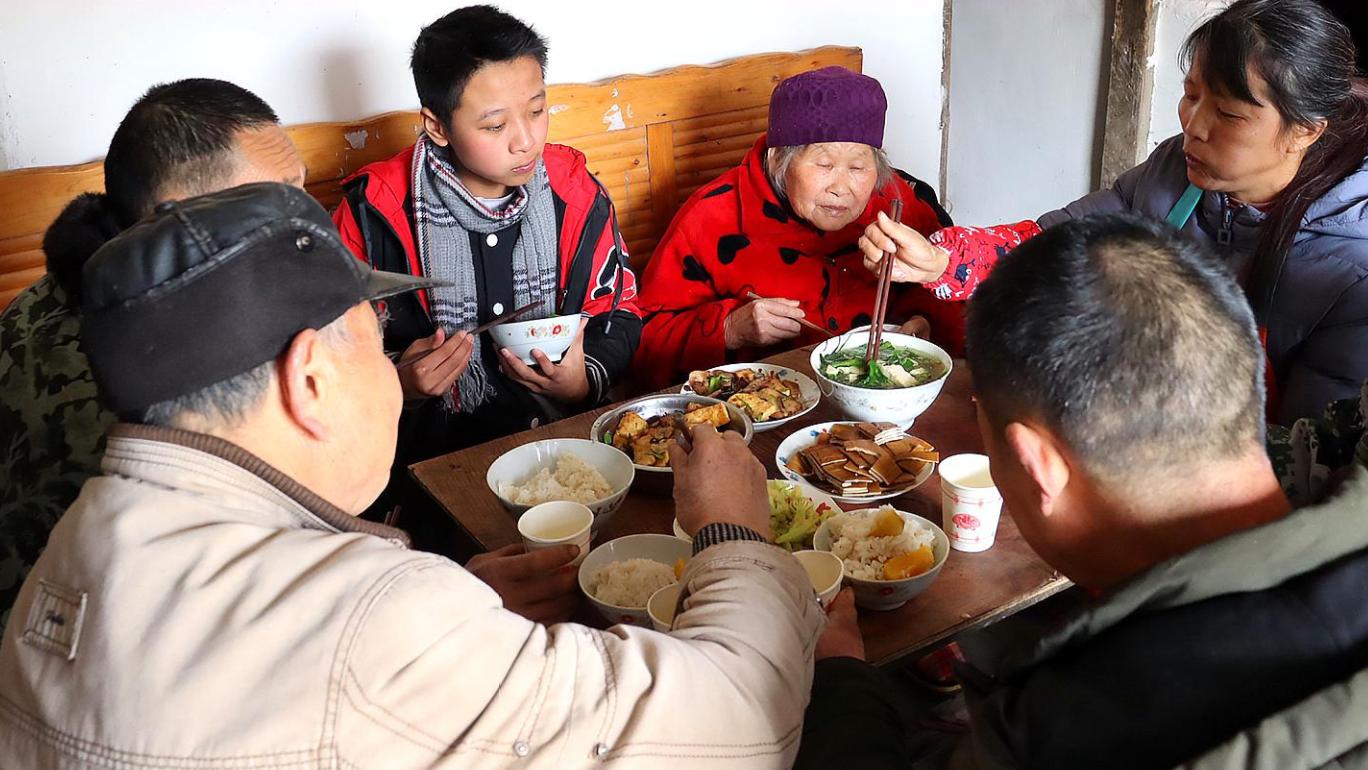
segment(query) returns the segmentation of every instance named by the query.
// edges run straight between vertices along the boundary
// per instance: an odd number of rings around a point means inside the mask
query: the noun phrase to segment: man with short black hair
[[[970,712],[970,729],[956,747],[913,767],[996,768],[1233,768],[1339,767],[1335,760],[1368,743],[1368,617],[1360,609],[1368,574],[1368,468],[1354,467],[1336,498],[1291,512],[1264,449],[1262,354],[1250,308],[1235,280],[1203,248],[1159,222],[1127,215],[1083,218],[1050,228],[1006,256],[972,299],[968,315],[968,360],[974,376],[979,424],[995,481],[1022,536],[1043,559],[1093,596],[1051,631],[989,629],[1002,660],[975,659],[958,670]],[[883,679],[873,668],[848,659],[819,668],[798,768],[829,767],[855,750],[866,767],[900,767],[933,743],[889,728],[867,739],[850,731],[846,714],[877,724],[898,725]]]
[[[48,274],[16,297],[0,317],[0,435],[5,437],[0,459],[0,535],[0,630],[4,627],[18,588],[43,546],[56,519],[74,499],[83,481],[98,472],[105,431],[116,419],[99,401],[80,342],[81,270],[97,247],[147,214],[159,203],[255,181],[277,181],[303,187],[305,170],[299,156],[269,105],[248,90],[221,80],[195,78],[153,86],[134,104],[115,132],[103,164],[106,193],[86,193],[73,200],[47,230],[43,242]]]
[[[743,770],[787,767],[795,753],[822,614],[800,563],[767,539],[769,512],[763,467],[740,438],[697,429],[691,449],[672,448],[677,515],[695,550],[681,578],[686,592],[674,632],[537,624],[508,611],[485,583],[446,558],[408,550],[404,532],[356,517],[387,485],[403,398],[372,304],[439,281],[370,270],[343,246],[325,211],[303,191],[277,184],[253,184],[170,205],[103,246],[86,267],[85,341],[96,380],[112,408],[140,422],[112,427],[102,469],[62,519],[24,585],[0,646],[0,768],[66,767],[483,768],[619,768]]]

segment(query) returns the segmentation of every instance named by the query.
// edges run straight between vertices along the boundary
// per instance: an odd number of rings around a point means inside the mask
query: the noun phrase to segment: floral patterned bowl
[[[558,316],[530,321],[511,322],[497,325],[488,330],[493,340],[500,348],[507,349],[528,365],[535,366],[535,360],[532,356],[533,349],[539,349],[553,362],[558,362],[572,343],[579,329],[580,314]]]
[[[945,366],[945,373],[936,380],[914,387],[879,389],[859,387],[837,382],[825,376],[821,370],[821,358],[845,347],[865,348],[869,332],[868,327],[832,338],[817,346],[810,355],[810,362],[823,396],[828,398],[851,420],[863,422],[891,422],[904,429],[909,428],[918,416],[928,408],[939,394],[953,368],[953,361],[945,350],[926,340],[913,336],[896,333],[884,332],[881,339],[902,348],[908,348],[938,360]]]

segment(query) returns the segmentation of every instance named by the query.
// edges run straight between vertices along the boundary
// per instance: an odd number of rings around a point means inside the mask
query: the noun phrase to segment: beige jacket
[[[349,517],[243,450],[210,436],[120,424],[110,434],[103,475],[87,482],[24,585],[0,647],[0,768],[271,768],[676,768],[779,768],[792,764],[810,684],[812,646],[824,620],[799,564],[778,548],[756,543],[726,542],[698,554],[684,574],[695,599],[672,636],[624,626],[601,632],[574,624],[541,627],[502,609],[495,592],[448,559],[406,550],[401,532]]]

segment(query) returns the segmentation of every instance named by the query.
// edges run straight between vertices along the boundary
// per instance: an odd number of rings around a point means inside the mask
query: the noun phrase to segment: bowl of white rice
[[[635,469],[629,457],[612,447],[589,440],[564,438],[537,441],[517,447],[503,454],[490,465],[486,477],[489,488],[515,517],[537,504],[554,501],[579,502],[589,507],[594,516],[593,528],[595,532],[618,510],[625,498],[635,476]]]
[[[890,610],[900,607],[929,587],[945,563],[950,550],[948,538],[939,526],[919,516],[885,506],[833,515],[824,521],[814,536],[814,550],[829,551],[842,559],[845,572],[844,582],[853,588],[857,606],[871,610]],[[902,531],[894,535],[877,535],[880,514],[885,511],[897,515],[903,522]],[[889,571],[898,574],[909,566],[914,575],[888,580]]]
[[[607,542],[592,550],[580,565],[578,575],[580,587],[593,605],[609,622],[651,627],[646,605],[653,593],[677,580],[676,565],[691,558],[691,545],[670,535],[658,534],[633,534]]]

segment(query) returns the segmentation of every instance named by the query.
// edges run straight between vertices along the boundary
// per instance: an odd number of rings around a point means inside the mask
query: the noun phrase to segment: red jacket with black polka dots
[[[739,165],[699,189],[683,205],[655,250],[642,277],[639,304],[647,320],[633,370],[643,383],[656,388],[686,378],[688,371],[735,361],[756,360],[780,350],[726,350],[722,324],[729,313],[748,302],[747,293],[799,301],[807,319],[836,333],[870,323],[878,278],[864,266],[857,240],[879,211],[887,211],[895,194],[904,201],[903,222],[926,235],[952,223],[929,186],[898,171],[891,182],[875,192],[859,219],[838,232],[822,232],[800,219],[777,197],[762,168],[766,140],[763,135]],[[919,285],[895,284],[886,322],[898,324],[919,313],[931,321],[933,339],[955,355],[961,355],[964,329],[963,303],[938,301],[931,291]],[[788,349],[822,340],[822,336],[806,328],[801,337],[783,345]]]

